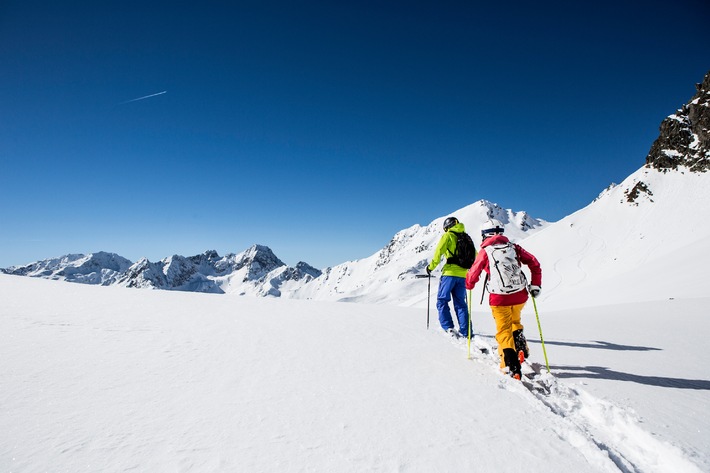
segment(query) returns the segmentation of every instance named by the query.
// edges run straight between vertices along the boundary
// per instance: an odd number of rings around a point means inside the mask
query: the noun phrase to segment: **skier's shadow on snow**
[[[660,348],[639,346],[623,345],[602,341],[593,340],[589,343],[575,342],[549,341],[544,342],[547,345],[552,345],[565,346],[579,348],[589,348],[624,351],[660,351]],[[540,343],[534,340],[528,340],[529,343]]]
[[[710,380],[673,378],[654,376],[645,376],[615,371],[605,367],[595,366],[555,366],[555,376],[559,378],[579,378],[604,379],[633,382],[641,384],[663,387],[670,387],[682,389],[710,390]],[[639,346],[622,345],[601,341],[593,341],[589,343],[552,341],[546,341],[546,345],[555,345],[579,348],[591,348],[624,351],[660,351],[660,348]],[[527,342],[537,343],[534,339]]]
[[[663,387],[667,387],[683,389],[710,390],[710,380],[690,379],[676,378],[653,376],[645,376],[615,371],[605,367],[595,366],[553,366],[555,378],[576,378],[607,379],[611,380],[635,382],[641,384]]]
[[[579,378],[604,379],[633,382],[641,384],[663,387],[670,387],[683,389],[710,390],[710,380],[673,378],[654,376],[643,376],[615,371],[605,367],[595,366],[551,366],[556,378]],[[548,341],[544,344],[582,348],[588,348],[627,351],[660,351],[660,348],[639,346],[622,345],[601,341],[592,341],[588,343],[579,342]],[[538,340],[528,339],[528,343],[541,344]]]
[[[641,346],[623,345],[597,340],[593,340],[588,342],[549,341],[545,341],[545,345],[552,345],[579,348],[587,348],[611,350],[624,351],[660,351],[661,348]],[[492,335],[480,334],[478,336],[490,338],[494,344],[496,338]],[[527,342],[533,344],[540,344],[539,340],[527,338]]]

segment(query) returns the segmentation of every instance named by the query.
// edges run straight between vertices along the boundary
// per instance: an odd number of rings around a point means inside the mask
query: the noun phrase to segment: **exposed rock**
[[[650,199],[653,194],[648,185],[642,181],[638,181],[630,190],[625,191],[625,195],[628,202],[633,204],[638,205],[638,199],[643,195],[647,196],[652,203],[654,199]]]
[[[693,172],[706,172],[710,167],[710,71],[705,76],[703,82],[696,85],[697,93],[681,108],[674,114],[668,117],[661,123],[659,136],[653,144],[646,159],[646,165],[664,171],[678,169],[679,166],[684,166]]]

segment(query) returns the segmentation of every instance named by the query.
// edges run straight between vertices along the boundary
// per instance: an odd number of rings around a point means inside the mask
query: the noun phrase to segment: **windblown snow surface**
[[[704,351],[710,320],[707,316],[710,293],[707,282],[709,224],[704,215],[710,203],[707,176],[688,176],[674,186],[671,177],[642,169],[593,204],[521,241],[543,264],[543,294],[536,303],[545,342],[543,351],[533,304],[528,303],[522,315],[531,349],[531,362],[524,371],[540,373],[535,382],[519,382],[500,374],[494,354],[493,321],[478,286],[472,293],[475,339],[470,351],[467,342],[450,339],[439,330],[434,301],[437,279],[432,279],[432,297],[427,304],[427,279],[418,280],[419,302],[402,307],[380,304],[261,298],[92,286],[0,274],[0,472],[166,472],[709,472],[710,371]],[[637,179],[646,182],[654,194],[629,203],[626,194]],[[545,373],[545,352],[553,373]]]

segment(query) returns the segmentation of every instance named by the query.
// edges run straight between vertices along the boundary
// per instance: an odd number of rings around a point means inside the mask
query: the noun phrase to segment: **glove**
[[[541,287],[539,286],[533,285],[529,285],[528,289],[530,293],[530,294],[533,298],[537,298],[539,295],[541,291]]]
[[[432,271],[429,267],[428,264],[425,268],[426,273],[430,276]]]

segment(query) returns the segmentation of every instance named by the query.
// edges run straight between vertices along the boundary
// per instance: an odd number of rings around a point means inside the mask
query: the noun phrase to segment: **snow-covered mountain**
[[[508,236],[517,241],[542,229],[549,224],[542,220],[531,217],[525,212],[517,212],[501,208],[498,204],[481,200],[450,214],[439,217],[426,226],[416,225],[398,232],[384,248],[371,256],[360,260],[347,262],[324,270],[322,275],[311,282],[297,288],[289,296],[295,298],[301,298],[338,301],[355,301],[404,305],[419,304],[426,300],[426,281],[415,277],[425,274],[424,268],[431,260],[435,248],[443,232],[443,222],[449,215],[453,215],[462,223],[475,242],[479,241],[480,227],[485,221],[491,218],[499,219],[504,225]]]
[[[282,287],[289,289],[295,285],[305,283],[319,276],[322,272],[301,261],[294,267],[288,267],[267,247],[256,244],[243,252],[220,257],[216,251],[208,251],[199,255],[188,257],[174,255],[156,262],[143,258],[135,263],[115,254],[102,252],[85,255],[70,255],[41,261],[18,267],[11,267],[0,271],[7,274],[37,277],[89,284],[116,285],[128,287],[212,293],[232,293],[262,296],[280,296]]]
[[[281,287],[292,285],[294,281],[307,282],[320,275],[320,271],[303,262],[299,262],[296,267],[288,267],[266,246],[254,245],[244,252],[237,254],[231,254],[221,257],[213,250],[191,257],[185,257],[177,255],[152,263],[145,258],[140,260],[129,268],[115,284],[130,287],[163,289],[196,292],[248,294],[262,296],[280,296]]]
[[[129,260],[113,253],[98,252],[89,255],[79,254],[71,254],[56,258],[48,259],[28,264],[29,265],[11,267],[0,271],[8,274],[43,278],[99,285],[110,285],[115,283],[132,264]]]

